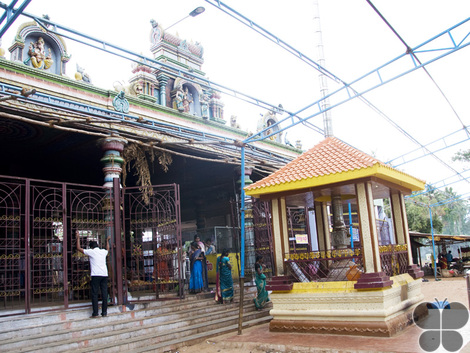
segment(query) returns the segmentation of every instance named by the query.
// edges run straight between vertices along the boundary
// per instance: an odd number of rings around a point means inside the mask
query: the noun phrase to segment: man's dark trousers
[[[100,276],[91,276],[91,295],[93,311],[92,316],[99,316],[98,309],[98,295],[99,291],[101,292],[102,302],[102,316],[106,316],[107,314],[108,297],[107,292],[108,281],[108,277]]]

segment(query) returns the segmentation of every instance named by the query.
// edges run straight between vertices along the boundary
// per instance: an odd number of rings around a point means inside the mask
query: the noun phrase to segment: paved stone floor
[[[426,352],[420,348],[418,339],[423,331],[415,326],[409,328],[400,334],[390,338],[331,335],[288,333],[275,333],[269,332],[269,323],[244,330],[240,336],[236,333],[214,338],[193,346],[179,348],[178,351],[182,353],[215,353],[219,352],[228,353],[246,352],[257,353],[314,353],[370,353],[386,352],[395,353],[413,353]],[[460,332],[467,344],[458,352],[465,353],[470,353],[470,345],[468,341],[470,337],[470,323]],[[441,347],[435,353],[449,352]]]
[[[337,335],[306,334],[298,333],[278,333],[269,331],[269,323],[242,330],[241,336],[237,333],[226,334],[189,347],[181,347],[178,351],[183,353],[234,353],[238,352],[267,353],[287,352],[291,353],[304,352],[320,352],[351,353],[380,352],[407,353],[424,352],[419,346],[419,337],[425,331],[414,325],[391,338]],[[469,300],[466,282],[463,277],[436,281],[431,277],[427,282],[423,282],[422,291],[425,296],[424,301],[442,300],[446,298],[450,302],[460,302],[468,308]],[[464,353],[470,353],[470,320],[459,332],[463,338],[463,344],[459,352]],[[436,352],[449,352],[441,346]]]

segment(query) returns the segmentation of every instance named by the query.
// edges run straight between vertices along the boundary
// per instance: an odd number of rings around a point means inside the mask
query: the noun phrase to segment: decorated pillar
[[[391,195],[391,199],[392,213],[394,228],[396,239],[397,244],[406,245],[407,249],[408,263],[408,273],[415,279],[424,277],[424,273],[417,264],[413,264],[412,249],[409,235],[405,204],[403,194],[399,191],[393,191]]]
[[[341,193],[333,192],[331,196],[332,208],[333,220],[332,245],[337,249],[346,249],[349,242],[348,237],[348,233],[347,228],[344,221],[342,200]]]
[[[381,264],[378,241],[374,205],[373,203],[371,182],[365,182],[356,184],[356,191],[361,235],[363,264],[364,272],[354,286],[355,289],[366,289],[381,288],[391,286],[394,282],[386,274],[381,271]]]
[[[273,275],[280,276],[284,276],[284,265],[283,267],[284,252],[282,248],[282,241],[281,237],[282,229],[281,215],[280,217],[281,210],[280,199],[272,199],[272,214],[273,236],[273,244],[274,262],[274,266],[275,266]]]
[[[324,202],[315,202],[314,206],[315,208],[315,216],[317,229],[319,250],[324,251],[331,248],[330,233],[328,217],[328,213],[327,204]]]
[[[105,155],[100,159],[103,165],[104,179],[104,187],[108,188],[108,197],[103,205],[103,209],[105,212],[105,220],[107,225],[105,239],[109,236],[111,239],[111,244],[121,244],[120,233],[119,215],[115,216],[115,211],[119,209],[119,201],[118,196],[121,190],[114,190],[121,187],[120,180],[124,160],[122,156],[122,153],[128,141],[119,136],[110,136],[101,140],[101,145]],[[110,293],[113,299],[117,297],[117,304],[122,304],[123,300],[122,293],[122,256],[119,246],[117,251],[113,251],[107,261],[109,272],[109,276],[115,283]],[[117,270],[115,278],[113,268]],[[114,183],[115,178],[120,181]]]
[[[169,79],[170,78],[163,74],[159,74],[157,78],[160,86],[160,105],[166,106],[166,86],[168,82]]]
[[[100,159],[103,165],[104,179],[105,183],[104,184],[105,187],[113,187],[113,178],[120,178],[124,161],[123,157],[121,155],[128,141],[119,136],[111,136],[101,140],[102,148],[104,152],[104,156]]]
[[[392,192],[390,197],[391,201],[392,216],[393,218],[394,232],[396,244],[405,244],[405,237],[403,221],[402,213],[401,211],[400,196],[398,192]]]
[[[256,261],[255,246],[255,238],[253,218],[253,207],[252,200],[251,196],[245,196],[245,276],[251,275],[253,278],[254,265]],[[240,177],[245,177],[245,186],[251,185],[253,182],[250,178],[253,168],[248,166],[244,169],[244,175]]]
[[[403,228],[404,238],[404,242],[407,246],[408,254],[408,261],[410,265],[413,263],[411,244],[409,233],[408,223],[407,220],[405,203],[403,194],[401,192],[399,195],[400,205],[400,209],[402,217]]]
[[[249,278],[253,276],[254,265],[256,261],[255,246],[255,237],[254,230],[252,200],[251,196],[245,196],[245,244],[245,277]],[[241,178],[244,178],[244,183],[245,187],[250,185],[254,182],[250,178],[254,167],[249,166],[245,166],[244,173],[241,172],[241,168],[237,168],[236,171],[239,177],[237,184],[241,188]]]
[[[286,274],[284,266],[284,258],[289,251],[288,227],[286,201],[284,197],[272,200],[272,211],[273,233],[273,241],[275,265],[275,276],[283,276]]]

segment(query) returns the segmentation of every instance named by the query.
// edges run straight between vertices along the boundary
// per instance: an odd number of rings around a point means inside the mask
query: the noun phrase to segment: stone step
[[[227,326],[225,326],[209,331],[207,331],[167,341],[137,349],[121,350],[126,352],[141,353],[148,352],[157,353],[172,352],[181,347],[192,345],[202,342],[212,337],[236,331],[238,330],[238,323]],[[271,316],[267,315],[255,319],[246,321],[244,319],[242,326],[245,329],[252,326],[268,323],[272,318]]]
[[[0,317],[0,340],[10,339],[15,337],[27,335],[27,336],[59,329],[63,326],[72,327],[78,327],[83,322],[86,327],[90,314],[90,307],[63,310],[46,313],[39,313],[10,317]],[[202,293],[195,295],[188,295],[183,299],[161,301],[141,302],[125,306],[108,306],[108,315],[119,314],[124,315],[123,318],[127,315],[131,315],[134,317],[140,317],[148,315],[152,315],[153,310],[159,310],[163,313],[171,311],[175,308],[179,308],[183,310],[192,306],[197,307],[207,305],[207,303],[213,302],[214,293]],[[245,287],[244,297],[251,298],[256,295],[256,289]],[[234,288],[236,292],[235,297],[239,296],[238,288]]]
[[[0,323],[0,340],[2,341],[13,338],[47,333],[65,328],[74,329],[80,329],[89,325],[90,308],[83,308],[70,311],[63,311],[56,313],[50,313],[29,315],[13,318],[9,321],[5,320]],[[134,317],[139,318],[152,315],[154,313],[165,313],[174,310],[190,308],[192,305],[201,306],[211,301],[208,299],[194,299],[190,300],[163,302],[157,302],[136,304],[131,311],[128,307],[112,306],[108,307],[108,318],[120,318],[124,320],[128,317]]]
[[[188,317],[196,313],[201,317],[209,316],[219,312],[222,305],[215,303],[212,298],[204,300],[187,302],[181,303],[171,303],[165,306],[154,308],[145,308],[133,311],[114,314],[110,314],[105,318],[90,319],[89,317],[73,320],[67,320],[62,322],[50,323],[20,330],[15,330],[4,332],[0,335],[2,339],[2,347],[15,348],[21,347],[24,342],[24,337],[28,337],[29,344],[46,343],[56,340],[64,340],[81,335],[85,332],[89,332],[91,324],[94,332],[100,332],[110,327],[114,330],[127,328],[132,329],[144,326],[171,322],[186,322]],[[245,311],[251,311],[250,307],[251,301],[248,299],[244,301]]]
[[[174,348],[193,344],[216,335],[236,331],[238,327],[239,320],[238,309],[231,315],[218,315],[202,322],[180,327],[171,327],[167,329],[142,335],[137,335],[121,341],[119,347],[114,341],[112,344],[94,345],[91,347],[75,350],[76,353],[89,353],[97,351],[104,353],[119,352],[165,352]],[[252,311],[243,315],[243,326],[247,327],[268,322],[273,318],[269,316],[269,311]]]
[[[221,305],[214,301],[214,293],[200,293],[196,295],[187,295],[182,299],[141,302],[124,306],[109,306],[107,318],[90,319],[91,306],[51,312],[0,318],[0,352],[58,352],[84,350],[83,352],[103,352],[130,351],[124,347],[141,350],[152,344],[156,352],[164,348],[166,342],[179,346],[188,345],[190,341],[215,336],[223,327],[233,331],[238,328],[239,300],[240,293],[237,285],[235,285],[234,303]],[[256,311],[252,301],[256,294],[256,287],[244,286],[243,313],[244,325],[252,325],[270,320],[269,309],[262,311]]]
[[[128,325],[122,321],[119,325],[110,325],[106,322],[108,318],[90,319],[93,326],[86,330],[69,330],[65,333],[49,334],[49,342],[35,343],[28,338],[28,347],[25,347],[25,339],[19,340],[19,345],[13,346],[7,342],[2,342],[1,351],[16,352],[62,352],[66,351],[83,352],[90,352],[97,351],[102,352],[131,351],[152,345],[159,345],[163,347],[164,342],[172,342],[184,345],[186,338],[197,339],[197,335],[204,333],[203,337],[214,336],[209,332],[225,327],[233,329],[233,325],[237,326],[238,320],[238,304],[220,305],[215,305],[218,310],[202,314],[192,311],[185,316],[174,320],[169,320],[166,316],[155,322],[136,320]],[[252,303],[245,305],[244,321],[248,322],[263,318],[269,321],[267,310],[263,312],[253,310]],[[102,323],[93,324],[98,321]]]

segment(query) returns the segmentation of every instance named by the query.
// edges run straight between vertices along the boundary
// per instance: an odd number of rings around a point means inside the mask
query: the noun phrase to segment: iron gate
[[[274,273],[273,271],[274,267],[273,241],[272,234],[272,219],[270,203],[269,201],[264,201],[257,199],[253,199],[252,207],[255,238],[255,254],[263,256],[266,267],[265,273],[270,279]]]
[[[125,195],[124,233],[125,237],[125,282],[130,300],[145,300],[149,298],[174,297],[179,297],[183,295],[183,275],[181,266],[182,244],[180,221],[180,204],[179,187],[175,184],[152,187],[147,203],[142,196],[142,192],[137,188],[126,188]]]
[[[148,274],[152,272],[151,291],[158,297],[164,293],[182,294],[179,252],[181,245],[179,187],[175,185],[152,187],[151,203],[147,206],[143,203],[142,193],[137,189],[130,188],[114,195],[111,188],[0,176],[0,316],[55,310],[90,305],[89,266],[88,258],[76,250],[76,232],[85,249],[89,240],[96,240],[103,247],[108,234],[112,237],[113,249],[108,257],[110,301],[121,305],[126,299],[126,287],[135,295],[132,279],[149,282]],[[140,241],[143,258],[133,259],[132,255]],[[134,233],[135,243],[123,235],[122,228]],[[152,241],[137,235],[150,231]],[[121,224],[121,219],[125,220],[125,228]],[[118,239],[113,234],[121,234]]]

